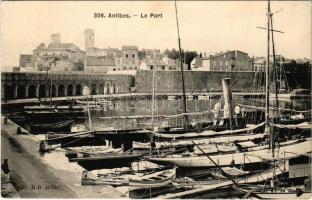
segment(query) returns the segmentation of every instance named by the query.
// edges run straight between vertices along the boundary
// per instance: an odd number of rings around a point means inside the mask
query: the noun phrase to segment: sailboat
[[[276,156],[281,158],[286,159],[296,158],[297,156],[307,154],[312,151],[311,148],[312,141],[310,138],[301,140],[296,143],[291,143],[279,148],[277,153],[275,148],[276,142],[276,134],[274,134],[273,129],[274,126],[269,117],[269,111],[270,107],[269,100],[269,45],[268,48],[267,62],[266,73],[266,112],[264,126],[265,124],[265,130],[264,134],[269,137],[271,153],[266,150],[258,150],[241,153],[233,153],[221,155],[214,155],[210,158],[221,166],[229,166],[234,163],[239,165],[266,162],[273,162],[277,159]],[[205,158],[205,156],[191,156],[187,157],[184,155],[170,155],[165,157],[155,157],[149,158],[149,160],[156,163],[169,164],[173,164],[179,167],[214,167],[213,163]],[[270,32],[268,32],[268,46],[269,44],[269,36]],[[247,161],[245,156],[251,157]],[[268,25],[268,31],[270,28]],[[287,152],[293,152],[289,154]]]
[[[269,116],[269,63],[267,61],[266,72],[266,101],[265,130],[265,134],[269,136],[270,141],[269,145],[270,149],[251,151],[240,153],[217,155],[207,156],[209,160],[202,156],[191,156],[187,157],[183,156],[175,157],[171,155],[164,158],[150,158],[151,161],[166,164],[173,164],[182,167],[218,167],[234,165],[239,165],[244,166],[247,164],[268,162],[272,164],[271,168],[267,171],[263,171],[260,175],[256,174],[239,181],[227,181],[212,185],[210,185],[188,191],[181,192],[176,194],[171,194],[163,196],[165,198],[184,198],[191,197],[193,195],[212,192],[223,187],[227,187],[234,184],[239,189],[245,193],[243,197],[244,198],[251,196],[262,198],[268,198],[272,199],[279,198],[300,198],[311,197],[311,190],[307,193],[298,188],[276,191],[275,181],[277,176],[283,173],[280,161],[284,161],[284,172],[290,169],[286,169],[289,165],[285,165],[285,162],[300,156],[305,155],[309,156],[312,150],[311,148],[312,138],[304,139],[298,142],[288,141],[291,145],[280,146],[277,140],[276,135],[273,129],[274,125]],[[243,190],[239,184],[242,183],[258,183],[262,180],[269,180],[271,187],[260,187],[257,191],[257,185],[251,185],[247,186],[248,190]],[[269,35],[271,29],[273,35],[273,26],[270,30],[270,23],[272,16],[270,9],[270,1],[268,1],[268,28],[267,26],[268,34],[268,47],[267,58],[269,62],[269,46],[270,39]],[[265,179],[262,178],[266,175]]]

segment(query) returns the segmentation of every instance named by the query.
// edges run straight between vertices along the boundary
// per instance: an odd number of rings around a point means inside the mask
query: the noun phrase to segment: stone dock
[[[40,139],[43,139],[42,136],[29,134],[26,130],[22,129],[22,134],[17,134],[17,129],[19,126],[10,120],[4,121],[4,116],[1,117],[1,163],[6,157],[8,160],[10,171],[10,185],[4,186],[2,183],[2,196],[5,197],[4,191],[11,191],[7,197],[38,198],[122,198],[122,193],[110,186],[81,186],[81,174],[84,169],[75,163],[70,163],[65,155],[64,150],[60,149],[44,155],[40,155],[38,151]]]

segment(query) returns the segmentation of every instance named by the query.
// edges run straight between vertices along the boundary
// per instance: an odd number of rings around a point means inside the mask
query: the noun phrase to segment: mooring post
[[[21,127],[17,127],[17,131],[16,132],[17,134],[21,134],[22,132]]]

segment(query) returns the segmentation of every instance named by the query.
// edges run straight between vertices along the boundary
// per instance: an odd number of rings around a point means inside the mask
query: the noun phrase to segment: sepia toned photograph
[[[311,199],[311,159],[312,155],[311,118],[311,43],[311,1],[233,1],[183,1],[179,0],[155,1],[0,1],[1,131],[1,198],[160,199]]]

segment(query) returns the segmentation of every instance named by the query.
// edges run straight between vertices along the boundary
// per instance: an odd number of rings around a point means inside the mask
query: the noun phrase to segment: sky
[[[95,29],[95,46],[102,48],[119,48],[123,45],[136,45],[140,48],[178,49],[178,45],[174,1],[138,1],[134,2],[110,1],[105,2],[95,1],[29,1],[5,1],[0,4],[1,13],[0,22],[0,44],[1,50],[0,59],[2,69],[18,65],[20,54],[32,54],[32,50],[36,48],[40,43],[50,44],[50,34],[55,33],[60,33],[62,42],[75,44],[84,50],[84,38],[83,31],[87,28]],[[181,43],[183,49],[210,53],[231,50],[240,50],[246,52],[251,56],[266,56],[266,31],[255,27],[266,27],[266,13],[267,1],[193,1],[189,2],[183,1],[177,1]],[[278,33],[274,34],[276,53],[289,58],[311,58],[311,3],[307,1],[271,1],[271,12],[282,10],[274,15],[274,29],[284,31],[284,34]],[[117,19],[108,17],[108,13],[119,13],[132,15],[138,15],[137,17]],[[94,18],[94,13],[104,13],[107,18]],[[149,18],[150,13],[162,14],[162,18]],[[145,19],[140,17],[141,13],[149,16]]]

